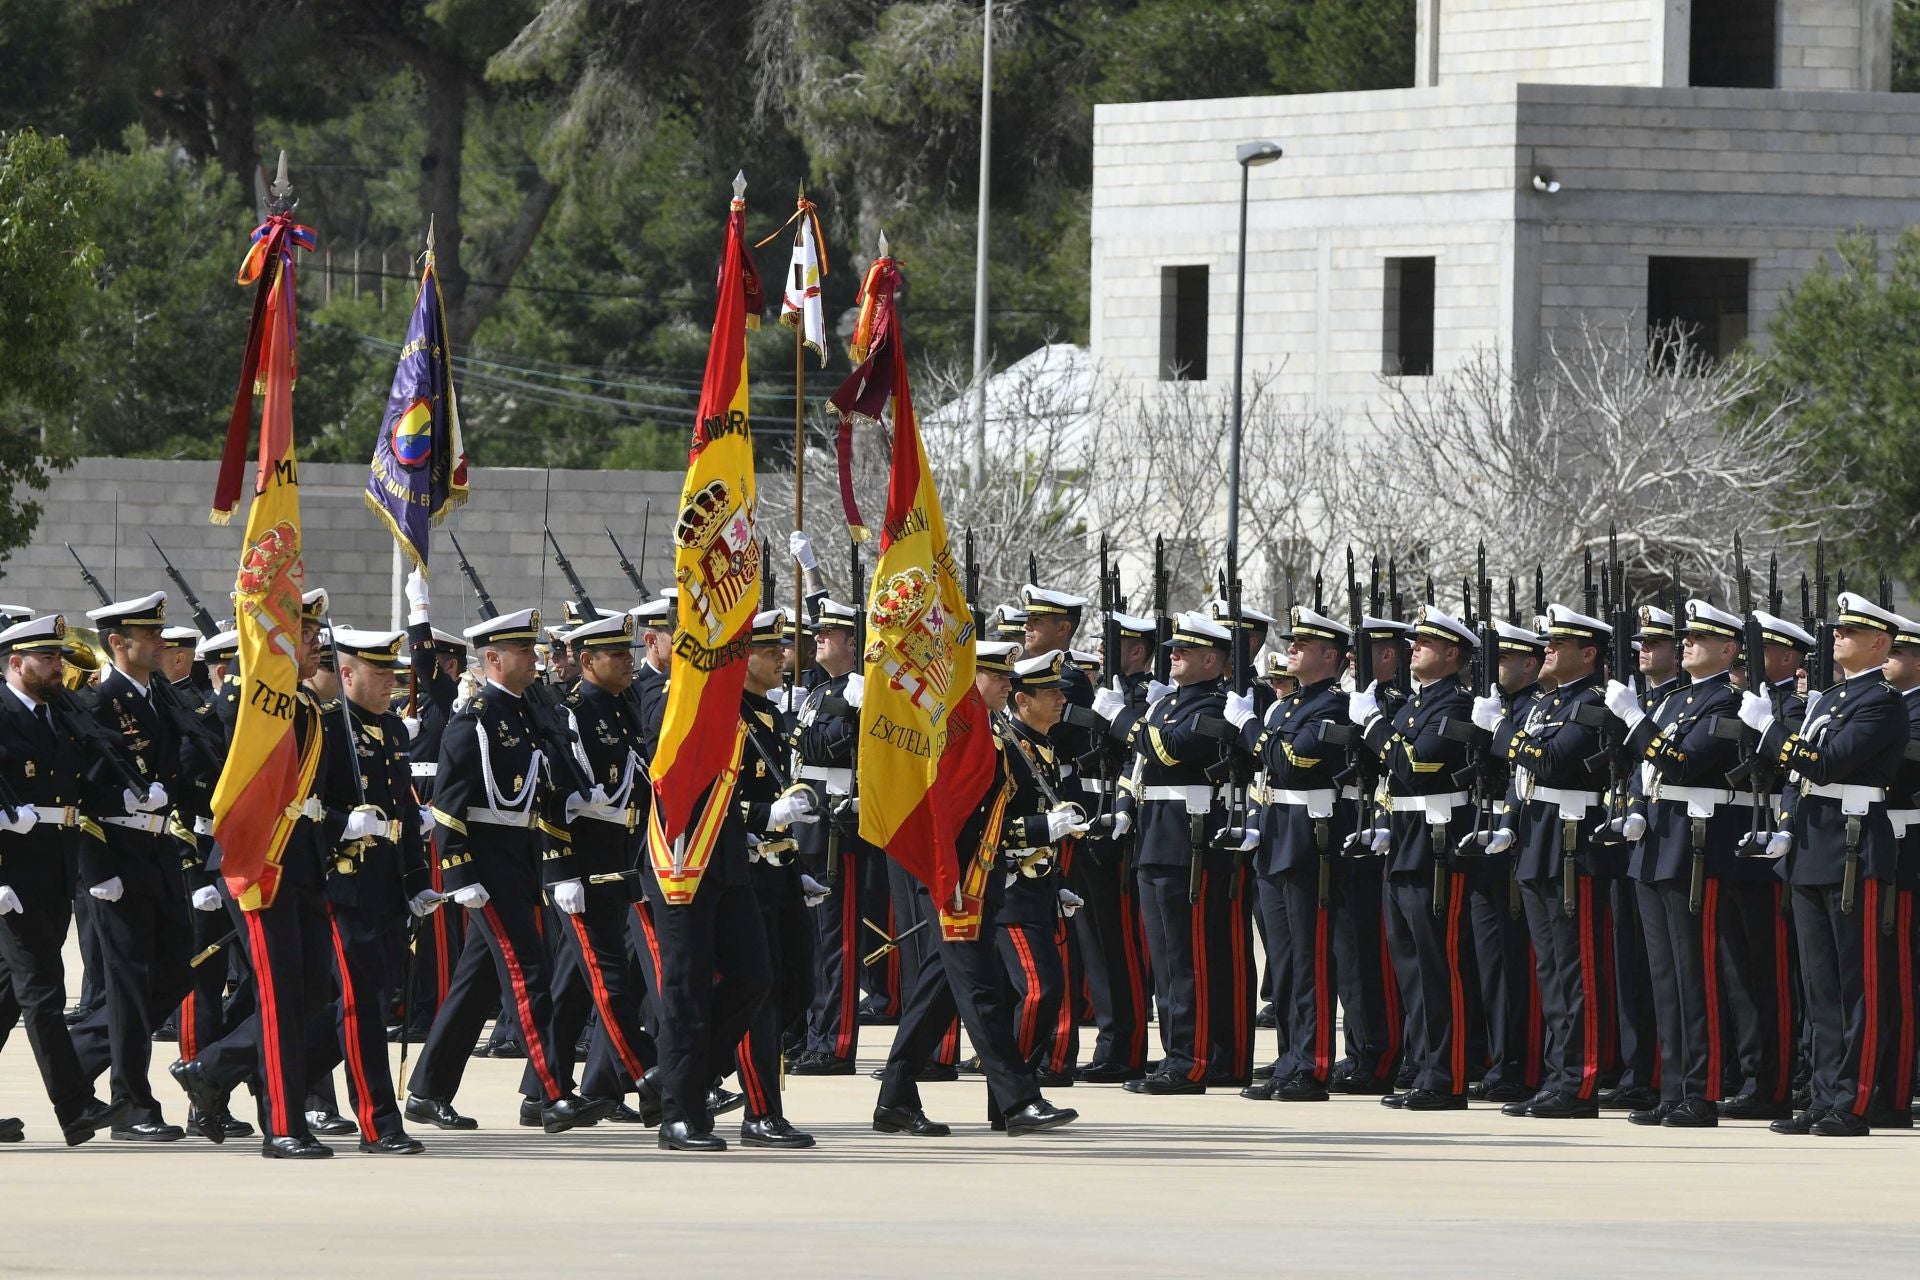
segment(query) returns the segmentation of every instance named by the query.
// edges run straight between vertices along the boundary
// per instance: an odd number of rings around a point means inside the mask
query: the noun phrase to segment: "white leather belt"
[[[1210,810],[1217,798],[1225,798],[1226,788],[1201,785],[1192,786],[1151,785],[1141,788],[1140,797],[1142,801],[1180,802],[1190,811],[1198,809]]]
[[[149,834],[156,834],[166,830],[166,816],[161,813],[144,813],[135,815],[100,817],[98,821],[105,824]]]
[[[1598,792],[1568,790],[1535,784],[1529,791],[1523,793],[1528,800],[1549,803],[1558,807],[1562,820],[1577,820],[1583,818],[1589,808],[1599,806],[1602,798]]]
[[[854,783],[853,769],[849,767],[836,767],[809,765],[802,764],[798,772],[798,778],[825,783],[830,794],[845,796],[851,794]]]
[[[193,819],[192,830],[196,835],[210,836],[214,834],[213,820],[209,817],[200,816]]]
[[[1113,782],[1090,776],[1080,776],[1079,785],[1083,791],[1093,794],[1108,794],[1113,791]]]
[[[532,809],[506,811],[483,807],[471,806],[465,811],[464,820],[468,823],[478,823],[524,829],[532,827],[537,817]]]
[[[573,816],[577,819],[585,818],[620,827],[630,832],[637,828],[637,810],[624,806],[602,805],[590,805],[578,809]]]
[[[70,828],[79,826],[82,820],[81,812],[77,806],[57,806],[37,804],[30,806],[37,816],[36,826]]]
[[[1336,802],[1343,794],[1332,788],[1300,790],[1281,788],[1269,788],[1266,792],[1266,802],[1271,804],[1306,808],[1310,817],[1323,818],[1331,816]],[[1357,798],[1357,788],[1347,788],[1343,791],[1352,791],[1353,795],[1344,798]]]
[[[1669,801],[1685,804],[1690,818],[1709,818],[1718,806],[1734,802],[1734,792],[1716,788],[1672,786],[1658,784],[1651,798],[1657,801]]]
[[[416,778],[437,778],[437,762],[429,761],[417,761],[411,763],[411,775]]]
[[[1442,825],[1450,822],[1452,810],[1466,805],[1471,798],[1466,790],[1432,795],[1406,796],[1391,796],[1389,806],[1393,813],[1424,812],[1429,825]]]
[[[1861,816],[1866,814],[1870,805],[1886,801],[1886,789],[1879,787],[1851,784],[1818,784],[1802,782],[1802,794],[1806,796],[1817,796],[1841,800],[1843,814],[1850,816]]]
[[[1896,838],[1904,838],[1909,828],[1920,824],[1920,808],[1908,808],[1906,809],[1888,809],[1887,814],[1892,824]]]

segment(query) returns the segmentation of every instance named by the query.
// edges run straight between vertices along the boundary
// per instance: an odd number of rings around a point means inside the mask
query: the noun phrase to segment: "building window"
[[[1696,87],[1776,88],[1777,0],[1693,0],[1690,20],[1689,51],[1689,84]]]
[[[1383,373],[1389,376],[1431,376],[1434,363],[1435,258],[1429,257],[1386,258],[1385,267],[1383,320]]]
[[[1647,311],[1649,348],[1658,367],[1672,368],[1680,353],[1675,338],[1683,338],[1691,358],[1714,363],[1735,351],[1747,339],[1751,260],[1735,258],[1648,257]]]
[[[1208,378],[1209,267],[1204,265],[1162,267],[1160,379],[1166,381],[1194,380],[1203,381]]]

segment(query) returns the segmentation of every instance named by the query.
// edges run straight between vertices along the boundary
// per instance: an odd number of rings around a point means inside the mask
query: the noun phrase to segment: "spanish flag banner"
[[[719,275],[717,308],[674,537],[677,615],[667,697],[652,768],[654,797],[648,829],[649,858],[668,903],[687,904],[697,891],[732,799],[746,733],[740,706],[752,620],[760,599],[761,550],[755,531],[754,460],[749,422],[746,328],[757,325],[762,303],[760,285],[744,241],[744,177],[736,177]]]
[[[864,321],[872,338],[861,365],[831,399],[846,423],[856,418],[877,420],[890,400],[892,408],[892,461],[885,517],[869,599],[858,761],[859,835],[891,856],[928,887],[939,905],[943,935],[955,941],[978,937],[988,875],[997,856],[999,815],[1006,808],[1006,787],[989,808],[984,828],[964,829],[987,795],[998,770],[998,750],[985,703],[974,686],[976,629],[950,549],[940,501],[912,408],[898,306],[899,268],[884,254],[867,275]]]
[[[227,465],[244,456],[254,394],[261,396],[260,441],[254,496],[248,513],[235,594],[242,690],[229,752],[212,798],[213,834],[223,851],[222,874],[243,911],[271,906],[279,886],[283,855],[320,759],[320,727],[309,703],[299,695],[298,648],[301,641],[303,574],[297,467],[291,406],[295,369],[294,248],[311,249],[313,234],[278,213],[254,232],[254,246],[240,269],[239,284],[256,284],[256,301],[214,519],[231,514],[238,497],[238,481],[228,485]],[[297,717],[309,717],[305,734],[296,734]]]

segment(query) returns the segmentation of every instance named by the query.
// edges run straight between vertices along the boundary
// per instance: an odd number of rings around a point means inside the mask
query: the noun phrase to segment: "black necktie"
[[[42,731],[50,743],[57,741],[51,719],[49,707],[44,703],[39,703],[34,709],[34,713]]]

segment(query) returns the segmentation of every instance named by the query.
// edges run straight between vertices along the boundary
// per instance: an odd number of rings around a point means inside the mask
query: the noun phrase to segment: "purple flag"
[[[431,254],[429,254],[391,388],[372,460],[366,503],[385,523],[409,559],[425,573],[428,566],[430,526],[467,497],[467,462],[461,436],[442,301]]]

